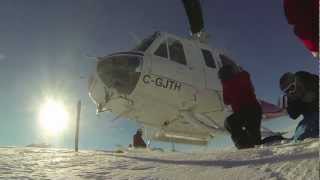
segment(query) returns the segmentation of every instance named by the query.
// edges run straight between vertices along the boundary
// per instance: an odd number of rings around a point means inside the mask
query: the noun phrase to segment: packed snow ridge
[[[0,148],[0,179],[118,179],[137,179],[141,180],[146,179],[169,179],[194,180],[199,179],[203,180],[210,179],[228,180],[237,179],[243,180],[254,179],[282,180],[286,179],[303,180],[319,180],[319,139],[313,139],[294,144],[287,144],[241,150],[232,149],[201,151],[189,153],[181,152],[167,152],[136,149],[137,150],[111,151],[92,151],[84,150],[77,153],[67,149],[27,147],[22,148],[16,147],[4,147]]]

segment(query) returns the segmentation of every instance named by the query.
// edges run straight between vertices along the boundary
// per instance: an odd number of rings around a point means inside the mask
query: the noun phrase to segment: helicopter
[[[191,28],[192,36],[188,38],[181,37],[165,32],[156,32],[143,40],[132,50],[125,52],[118,52],[102,57],[97,57],[97,61],[96,70],[89,80],[89,96],[95,104],[97,113],[108,111],[120,117],[135,121],[141,125],[145,135],[152,140],[189,144],[204,145],[208,144],[209,140],[218,134],[226,132],[224,125],[225,118],[233,112],[223,102],[222,86],[218,76],[218,72],[221,67],[225,65],[233,65],[238,66],[223,49],[211,48],[208,44],[208,34],[203,31],[204,26],[200,1],[196,0],[182,0]],[[270,104],[272,110],[264,113],[274,114],[276,116],[264,116],[274,118],[283,114],[282,109]],[[268,104],[262,100],[262,103]]]

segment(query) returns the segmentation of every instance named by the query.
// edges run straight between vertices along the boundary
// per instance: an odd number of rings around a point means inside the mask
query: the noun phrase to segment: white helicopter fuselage
[[[182,142],[194,144],[206,144],[211,136],[224,131],[224,122],[226,115],[225,107],[222,96],[222,87],[218,75],[218,71],[224,62],[221,59],[221,55],[225,55],[222,50],[212,49],[207,45],[196,40],[182,38],[166,33],[157,33],[151,43],[143,52],[134,50],[130,52],[117,53],[98,59],[97,71],[91,79],[89,87],[89,94],[91,98],[97,106],[97,112],[109,111],[120,117],[131,119],[141,124],[146,128],[156,129],[155,133],[150,134],[151,138],[165,141]],[[131,68],[129,60],[122,60],[127,58],[135,61]],[[129,68],[118,68],[122,64]],[[126,70],[131,72],[126,74]],[[115,77],[124,77],[118,79]],[[113,76],[108,78],[105,76]]]

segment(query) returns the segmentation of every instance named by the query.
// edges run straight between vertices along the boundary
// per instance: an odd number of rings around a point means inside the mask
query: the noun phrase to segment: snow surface
[[[189,153],[181,152],[166,152],[146,150],[130,150],[122,152],[83,150],[77,153],[67,149],[42,148],[28,147],[4,147],[0,148],[0,179],[115,179],[120,180],[131,179],[144,180],[159,179],[204,180],[209,179],[228,180],[237,179],[242,180],[257,179],[280,180],[286,179],[299,180],[319,180],[319,139],[305,141],[297,144],[287,144],[275,146],[263,147],[242,150],[230,149],[203,151]]]

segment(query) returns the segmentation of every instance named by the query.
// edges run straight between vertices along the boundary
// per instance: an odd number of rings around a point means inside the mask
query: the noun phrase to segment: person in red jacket
[[[140,129],[138,129],[136,133],[133,137],[133,147],[138,148],[146,148],[146,145],[142,137],[142,130]]]
[[[254,147],[254,145],[257,145],[261,143],[261,135],[260,128],[262,116],[262,110],[259,103],[256,98],[253,86],[251,82],[249,73],[243,70],[239,70],[239,68],[232,65],[226,65],[221,68],[218,73],[223,87],[223,97],[225,105],[231,105],[233,112],[230,116],[226,118],[224,126],[230,133],[233,141],[235,145],[238,149]]]
[[[288,22],[288,24],[292,25],[295,34],[303,43],[307,49],[311,52],[313,56],[319,58],[319,33],[318,35],[319,29],[319,0],[283,0],[284,12]]]

